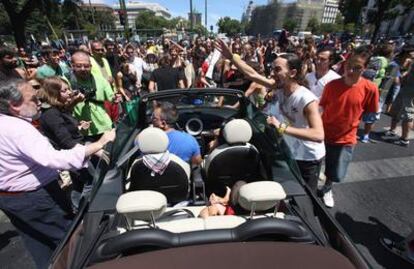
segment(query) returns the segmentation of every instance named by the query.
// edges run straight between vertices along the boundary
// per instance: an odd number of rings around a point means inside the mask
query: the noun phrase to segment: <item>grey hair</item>
[[[10,104],[18,104],[22,102],[23,98],[21,91],[19,89],[22,85],[23,84],[27,83],[26,81],[19,79],[14,79],[12,80],[0,81],[0,114],[3,114],[10,115]]]
[[[178,115],[176,107],[173,103],[169,102],[162,102],[159,106],[159,107],[161,110],[160,117],[170,126],[175,124],[178,118]]]

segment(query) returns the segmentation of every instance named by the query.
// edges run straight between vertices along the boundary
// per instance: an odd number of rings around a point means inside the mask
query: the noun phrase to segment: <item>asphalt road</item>
[[[414,198],[414,140],[407,149],[381,140],[381,132],[390,121],[385,115],[375,128],[376,133],[372,134],[377,143],[358,144],[355,151],[353,161],[350,166],[345,183],[337,184],[334,189],[335,199],[335,207],[330,211],[347,232],[373,268],[400,269],[410,268],[410,266],[387,252],[381,247],[378,240],[382,236],[390,237],[398,240],[407,235],[414,227],[414,208],[413,204]],[[22,241],[6,217],[0,211],[0,269],[26,269],[35,268],[31,258],[25,250]]]

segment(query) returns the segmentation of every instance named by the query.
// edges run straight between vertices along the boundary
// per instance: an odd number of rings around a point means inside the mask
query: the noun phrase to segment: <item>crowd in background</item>
[[[42,113],[31,122],[51,143],[55,150],[79,151],[78,144],[97,146],[88,152],[90,164],[87,168],[80,163],[83,158],[74,158],[76,171],[70,173],[73,184],[69,211],[76,212],[81,198],[91,189],[93,168],[99,158],[105,159],[108,155],[102,147],[111,139],[107,133],[128,113],[125,105],[146,93],[170,89],[203,88],[232,88],[241,90],[257,107],[269,116],[268,120],[285,139],[298,165],[303,178],[315,194],[319,192],[328,208],[334,206],[332,183],[339,182],[344,179],[357,139],[364,143],[371,142],[370,132],[382,113],[391,115],[391,127],[383,134],[384,139],[401,146],[409,146],[409,132],[413,128],[414,110],[414,72],[412,65],[414,57],[414,47],[386,41],[381,43],[365,45],[357,44],[352,39],[343,41],[327,33],[318,43],[311,35],[302,39],[292,38],[285,33],[277,40],[273,38],[243,40],[238,36],[226,42],[217,39],[198,37],[193,40],[181,40],[177,42],[167,38],[139,43],[122,44],[111,40],[96,40],[77,46],[72,45],[55,47],[45,44],[36,51],[29,51],[25,48],[0,47],[0,82],[20,80],[28,81],[36,93],[30,97],[41,107]],[[0,179],[0,193],[31,192],[40,186],[19,185]],[[326,163],[326,182],[322,190],[316,190],[323,159]],[[17,224],[16,214],[0,203],[0,207]],[[61,165],[53,164],[55,170],[75,168],[65,162]],[[364,133],[357,137],[357,129],[361,119],[364,123]],[[8,98],[6,84],[2,84],[2,102]],[[399,137],[396,132],[397,123],[402,122],[402,133]],[[17,115],[27,118],[37,113],[27,115],[17,108]],[[0,114],[13,115],[12,105]],[[47,247],[54,249],[57,240],[51,240]],[[40,257],[37,261],[40,269],[45,261]],[[10,173],[4,169],[0,173],[0,177]],[[6,143],[0,140],[0,152]],[[17,82],[16,87],[27,87]],[[37,244],[32,244],[31,249],[35,249]],[[46,162],[41,165],[52,165]],[[16,169],[10,164],[10,169]]]

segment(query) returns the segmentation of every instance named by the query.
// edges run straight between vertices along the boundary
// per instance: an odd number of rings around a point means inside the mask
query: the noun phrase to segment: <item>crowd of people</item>
[[[318,44],[311,36],[299,41],[283,35],[279,40],[255,38],[244,42],[238,36],[225,43],[222,39],[201,38],[176,42],[166,38],[157,43],[150,39],[144,44],[134,43],[123,44],[109,40],[95,40],[79,46],[55,47],[44,45],[37,52],[4,46],[0,48],[0,171],[0,207],[20,232],[38,268],[44,268],[52,252],[66,232],[82,198],[87,196],[93,182],[93,168],[99,158],[106,159],[105,145],[114,139],[114,127],[126,115],[125,104],[146,93],[174,89],[221,87],[240,89],[261,110],[268,115],[267,121],[284,137],[305,181],[313,192],[321,197],[327,207],[334,207],[333,186],[344,179],[358,138],[362,143],[371,142],[370,132],[382,113],[388,113],[392,119],[390,129],[383,133],[383,138],[401,146],[409,146],[409,132],[413,128],[414,110],[414,46],[397,46],[391,42],[358,46],[351,40],[344,42],[327,34]],[[171,124],[177,113],[171,104],[163,104],[154,111],[153,124],[166,132],[172,142],[168,150],[196,165],[203,161],[196,140],[177,130]],[[58,185],[59,171],[69,170],[73,185],[70,202],[64,199],[62,187]],[[324,160],[326,180],[323,187],[318,190],[318,181]],[[357,132],[361,119],[365,125],[363,134],[358,137]],[[395,130],[401,120],[402,134],[399,138]]]

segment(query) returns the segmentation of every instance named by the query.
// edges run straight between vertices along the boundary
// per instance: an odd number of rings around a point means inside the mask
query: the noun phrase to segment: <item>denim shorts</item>
[[[353,151],[355,146],[349,145],[325,145],[326,149],[325,164],[325,174],[327,179],[333,182],[341,182],[345,178],[347,171],[349,165],[352,159]]]
[[[380,117],[380,113],[376,113],[370,112],[368,113],[364,113],[362,117],[362,121],[365,123],[372,124],[370,123],[375,123]]]

